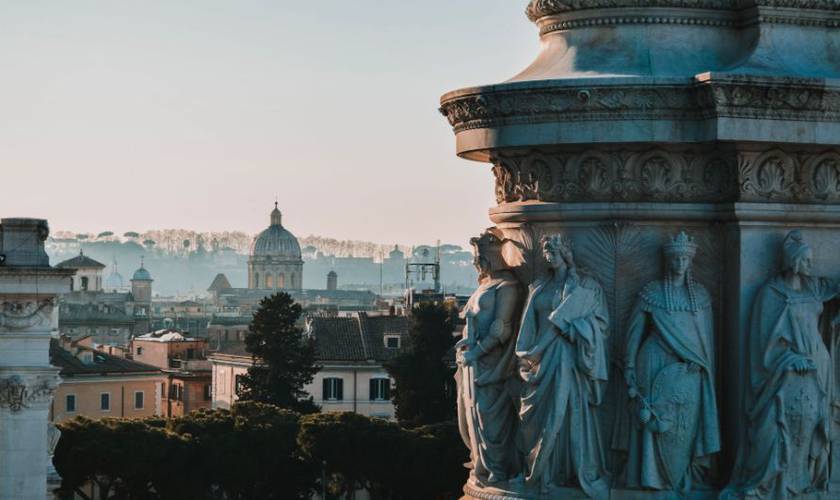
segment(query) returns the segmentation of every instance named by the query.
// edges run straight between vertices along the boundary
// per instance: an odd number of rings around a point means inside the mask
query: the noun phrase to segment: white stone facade
[[[35,219],[3,219],[0,225],[0,252],[5,258],[0,268],[0,498],[7,500],[43,500],[46,494],[49,446],[48,430],[49,410],[55,388],[59,382],[58,370],[50,365],[49,350],[51,336],[57,329],[56,295],[69,291],[73,270],[51,268],[43,248],[48,232],[47,221]]]

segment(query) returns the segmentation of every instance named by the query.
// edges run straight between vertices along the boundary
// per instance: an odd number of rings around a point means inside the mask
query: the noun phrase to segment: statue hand
[[[475,348],[472,348],[463,352],[462,357],[463,363],[467,366],[473,366],[480,356],[481,353],[479,349]]]
[[[791,369],[800,375],[805,375],[809,371],[815,370],[816,366],[814,365],[813,361],[808,358],[803,356],[798,359],[791,364]]]
[[[647,424],[651,419],[652,415],[651,411],[647,408],[646,407],[642,407],[639,412],[639,419],[642,424]]]
[[[630,388],[635,390],[637,384],[635,368],[633,367],[627,367],[624,372],[624,376],[626,383]],[[630,397],[635,397],[634,395]]]

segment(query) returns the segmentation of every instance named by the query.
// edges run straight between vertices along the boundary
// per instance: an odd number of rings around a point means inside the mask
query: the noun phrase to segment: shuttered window
[[[343,401],[343,379],[337,378],[325,378],[323,381],[323,400],[334,401]]]
[[[386,401],[390,400],[390,379],[386,378],[372,378],[369,383],[370,397],[370,401]]]

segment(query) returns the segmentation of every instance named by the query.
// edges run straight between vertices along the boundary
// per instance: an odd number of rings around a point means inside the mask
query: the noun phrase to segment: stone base
[[[554,489],[548,493],[542,494],[535,492],[517,492],[495,487],[482,487],[470,482],[464,486],[464,496],[459,500],[591,500],[580,489],[559,487]],[[671,491],[613,489],[610,493],[610,500],[672,500],[676,499],[685,500],[717,500],[721,492],[715,491],[701,491],[691,492],[684,496]],[[830,500],[840,498],[837,492],[818,492],[795,497],[795,500]]]

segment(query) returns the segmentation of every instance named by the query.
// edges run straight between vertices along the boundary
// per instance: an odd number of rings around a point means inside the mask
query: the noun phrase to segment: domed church
[[[275,207],[270,215],[270,226],[259,234],[253,241],[248,262],[248,286],[252,289],[277,289],[300,290],[302,286],[303,263],[300,246],[296,237],[282,226],[282,215],[275,202]]]

